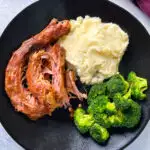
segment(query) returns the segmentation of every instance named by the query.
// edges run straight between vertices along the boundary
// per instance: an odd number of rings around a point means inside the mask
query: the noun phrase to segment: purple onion
[[[144,11],[149,17],[150,15],[150,0],[137,0],[137,3],[143,12]]]

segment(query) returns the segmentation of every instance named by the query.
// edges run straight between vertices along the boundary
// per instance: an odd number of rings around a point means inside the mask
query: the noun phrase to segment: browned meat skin
[[[75,75],[74,71],[66,71],[66,87],[68,92],[69,94],[69,92],[73,94],[79,98],[79,100],[83,100],[85,98],[86,99],[87,98],[87,94],[81,93],[78,89],[75,83]]]
[[[37,98],[33,97],[30,91],[22,86],[22,73],[23,61],[24,57],[15,53],[14,53],[10,60],[6,70],[5,83],[5,89],[13,105],[17,111],[22,112],[27,115],[32,119],[34,120],[48,113],[48,108],[46,108],[43,104],[39,102]]]
[[[37,95],[44,94],[49,92],[49,88],[50,89],[52,88],[50,82],[44,79],[44,77],[42,73],[42,59],[41,57],[47,53],[43,50],[41,50],[41,51],[33,53],[29,58],[28,67],[27,66],[26,76],[28,87],[29,90],[31,91],[33,95]]]
[[[51,59],[52,72],[53,76],[52,74],[52,86],[54,87],[56,94],[56,99],[65,106],[68,105],[69,105],[69,99],[67,91],[65,87],[65,73],[64,75],[65,71],[65,50],[57,44],[55,44],[52,48],[50,53],[51,57],[52,61]]]
[[[51,42],[68,33],[70,29],[70,24],[68,20],[61,22],[57,23],[57,20],[53,19],[51,22],[45,29],[38,34],[32,37],[28,40],[24,42],[23,43],[19,49],[14,52],[7,66],[5,74],[5,89],[12,103],[16,110],[23,113],[27,115],[30,119],[35,120],[41,117],[46,114],[49,114],[49,108],[38,100],[36,97],[32,96],[31,92],[27,89],[23,87],[22,82],[22,68],[24,64],[24,59],[26,55],[30,50],[33,47],[38,46],[42,47],[46,45],[50,42]]]
[[[48,103],[49,105],[49,114],[53,112],[58,106],[59,108],[59,104],[56,102],[54,90],[52,87],[51,83],[47,80],[46,79],[43,73],[42,62],[42,56],[44,56],[47,60],[49,63],[50,61],[49,53],[48,53],[43,50],[42,50],[38,52],[36,52],[30,56],[30,57],[26,74],[27,84],[28,82],[28,88],[33,95],[38,98],[38,99],[41,104]]]

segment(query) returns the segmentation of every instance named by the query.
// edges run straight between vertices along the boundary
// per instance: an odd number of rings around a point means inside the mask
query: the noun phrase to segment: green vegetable
[[[146,94],[142,93],[146,90],[147,90],[148,86],[147,79],[143,78],[137,76],[135,72],[130,72],[128,75],[128,82],[130,83],[131,89],[131,94],[134,98],[138,100],[142,100],[146,98]]]
[[[106,113],[106,109],[108,109],[107,110],[111,108],[107,108],[105,107],[109,107],[107,105],[109,101],[108,97],[103,95],[104,96],[95,97],[97,98],[93,99],[88,107],[88,113],[93,115],[94,118],[96,123],[97,123],[107,128],[111,127],[110,126],[110,124],[108,120],[107,119],[108,115]]]
[[[131,96],[131,89],[129,89],[127,93],[124,95],[123,96],[119,93],[115,94],[115,97],[114,95],[113,100],[115,104],[117,109],[121,109],[122,110],[127,109],[130,105],[128,102],[128,100]]]
[[[103,127],[96,123],[95,124],[94,123],[90,129],[90,134],[93,139],[100,144],[106,141],[109,137],[109,133],[106,128]]]
[[[105,142],[109,137],[109,133],[106,128],[115,127],[115,128],[119,127],[132,128],[136,126],[139,122],[141,117],[141,106],[130,98],[134,98],[133,97],[138,100],[139,99],[143,100],[146,96],[147,95],[143,93],[148,87],[147,80],[143,78],[137,77],[135,73],[134,72],[130,72],[128,76],[128,82],[126,81],[122,75],[118,74],[112,77],[107,81],[105,83],[93,85],[88,95],[88,106],[87,110],[88,114],[86,114],[85,110],[81,108],[77,108],[75,111],[74,116],[74,120],[75,124],[79,131],[83,134],[89,132],[91,136],[96,142],[101,143]]]
[[[117,112],[115,103],[109,102],[106,104],[106,109],[105,110],[106,114],[111,115],[116,113]]]
[[[91,102],[92,101],[97,97],[103,95],[105,95],[106,89],[106,84],[102,83],[103,84],[97,84],[92,86],[92,88],[91,88],[89,93],[88,96],[88,100],[87,101],[89,105]]]
[[[110,101],[108,98],[108,96],[103,95],[98,97],[97,97],[91,101],[90,105],[88,107],[88,113],[95,114],[99,113],[103,113],[104,112],[106,108],[106,104]]]
[[[115,75],[108,80],[106,84],[107,84],[107,93],[110,98],[113,98],[116,93],[120,93],[122,95],[126,94],[128,90],[129,86],[128,82],[126,81],[125,80],[123,76],[119,74],[118,74],[116,75]]]
[[[124,117],[124,116],[121,111],[117,111],[117,113],[116,114],[109,117],[108,120],[109,120],[112,127],[123,127]]]
[[[124,116],[123,126],[128,128],[132,128],[136,126],[139,122],[141,117],[141,106],[137,103],[134,101],[130,99],[129,98],[128,103],[130,103],[130,107],[122,112]]]
[[[94,122],[93,116],[90,114],[86,114],[84,109],[80,108],[78,108],[75,110],[74,117],[74,122],[77,128],[82,134],[87,133]]]
[[[110,128],[111,126],[111,124],[109,120],[108,119],[109,115],[108,115],[105,113],[99,113],[101,114],[98,113],[96,114],[94,114],[94,116],[95,122],[102,126],[106,128]]]
[[[132,128],[136,126],[139,122],[141,117],[141,106],[137,103],[134,101],[130,99],[128,99],[127,102],[129,105],[129,107],[128,108],[123,110],[123,111],[118,110],[118,111],[116,115],[113,115],[108,118],[110,120],[111,124],[111,126],[116,127],[121,127]]]

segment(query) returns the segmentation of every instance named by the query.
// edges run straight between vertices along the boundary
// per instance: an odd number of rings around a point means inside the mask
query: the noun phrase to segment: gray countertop
[[[10,21],[22,10],[26,7],[34,2],[38,1],[36,0],[0,0],[0,36]],[[127,10],[132,14],[143,24],[150,34],[150,18],[143,13],[129,0],[109,0],[119,5]],[[149,150],[150,148],[150,121],[144,130],[138,138],[131,144],[125,149],[127,150]],[[0,150],[22,150],[24,149],[20,146],[10,137],[0,123]]]

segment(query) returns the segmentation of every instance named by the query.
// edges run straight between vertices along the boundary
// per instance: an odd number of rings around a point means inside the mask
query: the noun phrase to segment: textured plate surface
[[[73,18],[75,19],[78,16],[90,15],[91,16],[97,16],[101,17],[103,21],[108,22],[113,22],[118,24],[129,34],[130,38],[130,43],[126,53],[121,63],[120,68],[121,73],[125,74],[126,76],[129,71],[134,70],[140,75],[149,79],[150,81],[150,72],[149,68],[150,62],[150,38],[148,34],[142,25],[133,17],[129,13],[125,11],[121,8],[107,1],[103,0],[95,0],[89,1],[85,0],[79,1],[81,0],[72,1],[74,0],[44,0],[36,3],[32,5],[27,8],[16,17],[9,25],[6,29],[2,36],[0,40],[0,101],[0,118],[3,125],[11,136],[19,143],[24,147],[28,149],[37,150],[45,150],[49,149],[54,150],[96,150],[100,149],[113,150],[120,149],[127,145],[135,139],[143,129],[147,123],[149,119],[149,101],[142,102],[143,110],[143,114],[141,122],[137,128],[133,130],[128,130],[124,131],[120,130],[111,130],[112,134],[110,139],[105,146],[101,146],[94,142],[91,138],[80,135],[74,126],[72,122],[68,118],[68,114],[64,111],[57,111],[53,118],[46,117],[36,122],[31,121],[23,115],[14,111],[14,109],[11,105],[9,99],[6,94],[4,90],[4,72],[8,61],[11,56],[12,52],[21,44],[21,42],[28,38],[32,35],[38,32],[45,27],[52,18],[66,19]],[[148,99],[150,99],[149,90],[148,93]]]

